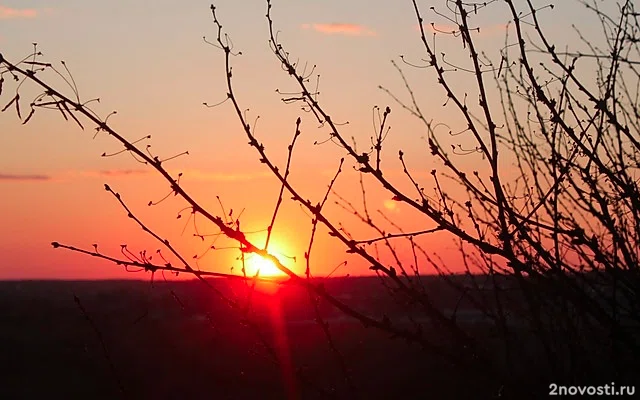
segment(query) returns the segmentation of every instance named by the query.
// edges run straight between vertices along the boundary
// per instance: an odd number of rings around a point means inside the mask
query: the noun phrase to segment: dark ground
[[[233,312],[201,283],[193,281],[149,283],[141,281],[16,281],[0,283],[0,399],[76,398],[81,399],[247,399],[286,398],[281,371],[267,357],[267,352],[257,336],[239,320],[238,313]],[[427,351],[343,318],[322,303],[322,314],[329,321],[333,339],[350,371],[358,397],[364,399],[497,398],[498,388],[468,372],[463,373],[439,360]],[[278,294],[256,293],[252,300],[266,339],[286,337],[285,342],[276,339],[278,353],[291,355],[292,363],[312,384],[298,384],[300,398],[322,398],[313,387],[338,392],[338,398],[350,398],[339,363],[319,326],[315,322],[307,293],[281,285]],[[325,283],[330,292],[370,314],[386,313],[394,321],[402,321],[400,309],[390,303],[376,278],[339,278]],[[535,398],[548,391],[549,382],[530,383],[516,396]],[[440,306],[445,309],[454,307],[458,298],[433,282],[432,293],[439,293]],[[212,284],[227,294],[244,290],[243,282],[232,285],[218,281]],[[470,328],[488,332],[481,321],[470,313],[467,317]]]

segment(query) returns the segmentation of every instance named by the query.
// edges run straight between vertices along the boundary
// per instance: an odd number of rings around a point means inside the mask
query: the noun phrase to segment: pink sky
[[[131,141],[151,133],[151,152],[167,157],[188,150],[190,155],[166,163],[171,171],[184,173],[184,185],[209,209],[219,213],[218,195],[227,209],[243,210],[242,228],[257,230],[266,228],[277,197],[278,183],[257,159],[228,103],[215,108],[204,108],[203,102],[216,103],[226,97],[222,53],[202,42],[202,36],[214,37],[208,1],[191,1],[178,4],[167,0],[154,2],[153,7],[136,2],[26,1],[0,1],[0,52],[11,62],[28,55],[35,41],[49,63],[65,60],[79,88],[81,99],[101,98],[93,109],[103,116],[117,109],[108,122]],[[175,218],[184,203],[172,197],[158,206],[148,207],[147,202],[164,197],[169,187],[149,169],[126,155],[104,158],[99,155],[120,150],[112,139],[80,129],[54,112],[40,112],[24,127],[11,110],[0,115],[0,253],[0,279],[41,278],[143,278],[113,265],[70,252],[51,249],[52,240],[88,249],[96,242],[104,252],[117,255],[121,244],[153,251],[159,246],[141,232],[104,188],[105,182],[122,194],[136,213],[189,256],[203,253],[208,244],[192,236],[192,226],[183,232],[184,220]],[[297,58],[318,66],[321,100],[337,122],[350,122],[342,128],[346,137],[354,136],[365,150],[373,133],[372,106],[393,107],[390,136],[385,144],[384,172],[402,187],[411,188],[396,156],[401,148],[415,174],[427,188],[433,187],[429,171],[442,165],[429,154],[423,125],[399,108],[377,85],[383,85],[406,100],[403,83],[391,64],[401,54],[418,63],[423,56],[410,1],[395,5],[381,1],[315,1],[283,0],[274,2],[274,17],[284,45]],[[256,134],[282,169],[298,115],[303,117],[303,134],[293,158],[293,180],[308,198],[320,201],[343,152],[330,142],[319,147],[313,142],[324,141],[329,133],[296,105],[284,105],[275,90],[289,91],[296,88],[268,49],[264,1],[250,0],[251,7],[229,0],[216,2],[225,27],[242,56],[234,58],[234,87],[252,122],[259,115]],[[303,255],[308,244],[311,221],[298,205],[286,203],[275,227],[274,244],[298,263],[283,259],[295,272],[304,272]],[[457,114],[442,105],[446,99],[431,73],[404,66],[421,106],[432,119],[446,121],[454,132],[463,127]],[[316,241],[313,265],[318,276],[329,273],[340,261],[349,260],[335,275],[368,273],[368,267],[345,255],[343,247],[323,232]],[[369,181],[371,210],[381,209],[408,230],[434,227],[431,223],[392,199]],[[487,29],[477,42],[495,56],[504,38],[496,27],[505,25],[504,13],[484,13],[477,21]],[[201,268],[226,272],[237,267],[237,250],[219,250],[199,260]],[[447,235],[437,234],[425,239],[425,246],[453,265],[458,260],[454,244]],[[337,186],[341,195],[361,206],[357,175],[350,160]],[[574,6],[560,5],[548,18],[550,32],[564,39],[571,28],[558,22],[578,12]],[[354,227],[351,233],[365,239],[374,235],[331,203],[327,209],[330,215]],[[450,51],[454,61],[459,38],[444,38],[439,43],[439,51]],[[477,167],[478,159],[471,156],[459,161],[471,171]],[[472,77],[461,74],[456,84],[459,89],[471,84]],[[55,86],[71,94],[63,81],[50,75]],[[425,9],[425,14],[440,27],[449,26]],[[33,88],[24,88],[24,96],[35,95]],[[3,94],[2,105],[11,98]]]

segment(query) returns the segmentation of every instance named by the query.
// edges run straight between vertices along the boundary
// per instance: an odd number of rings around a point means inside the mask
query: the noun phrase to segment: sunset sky
[[[280,187],[250,147],[230,103],[206,109],[201,103],[217,103],[226,97],[222,52],[203,42],[202,37],[216,39],[208,1],[89,1],[0,1],[0,53],[14,63],[31,53],[33,41],[44,54],[42,59],[61,68],[60,60],[65,60],[84,100],[100,97],[93,109],[102,116],[117,110],[109,120],[113,128],[132,141],[151,133],[151,152],[165,158],[188,150],[190,154],[166,163],[167,168],[175,174],[182,171],[184,187],[210,211],[221,214],[218,195],[227,211],[242,212],[242,228],[251,231],[267,228]],[[0,117],[0,279],[39,278],[146,278],[103,261],[51,247],[52,240],[88,249],[97,242],[102,253],[119,256],[120,244],[154,253],[160,246],[140,230],[103,186],[107,182],[150,227],[179,246],[187,259],[202,254],[209,244],[193,237],[193,224],[183,230],[188,212],[179,221],[175,217],[186,204],[173,196],[156,207],[147,207],[147,202],[162,199],[169,191],[167,184],[148,167],[140,164],[127,154],[103,159],[100,154],[119,151],[121,147],[104,133],[94,137],[88,122],[84,132],[55,112],[42,110],[24,127],[11,108]],[[396,156],[401,148],[410,166],[426,187],[432,187],[429,170],[442,166],[429,155],[424,127],[395,104],[377,85],[382,85],[403,99],[407,98],[401,78],[390,63],[402,54],[418,65],[424,57],[411,1],[274,0],[273,16],[283,45],[294,57],[317,67],[320,78],[320,101],[337,122],[349,121],[342,131],[346,137],[355,136],[361,150],[367,150],[372,132],[372,106],[392,106],[391,131],[386,146],[385,173],[402,187],[409,187]],[[275,90],[296,91],[296,87],[269,50],[264,0],[225,0],[215,2],[223,25],[241,56],[232,58],[236,96],[252,122],[259,114],[256,135],[282,169],[298,115],[303,117],[302,135],[293,159],[292,180],[312,202],[320,201],[344,151],[331,143],[313,145],[327,139],[329,133],[296,105],[284,105]],[[311,221],[298,205],[288,201],[274,227],[273,251],[298,259],[282,258],[295,272],[304,272],[303,255],[308,245]],[[459,130],[461,121],[452,108],[442,106],[446,99],[431,72],[403,66],[426,115]],[[346,257],[343,246],[320,230],[312,255],[312,266],[317,276],[325,276],[344,260],[350,261],[334,275],[366,274],[368,266]],[[577,1],[561,1],[553,11],[541,13],[548,34],[561,44],[577,45],[569,21],[594,21]],[[476,35],[478,46],[498,61],[507,19],[502,1],[473,20],[482,28]],[[432,228],[433,224],[394,202],[368,180],[370,210],[382,210],[408,230]],[[239,273],[238,250],[216,250],[197,261],[201,269]],[[360,207],[360,189],[350,159],[336,185],[340,194]],[[426,247],[452,263],[456,261],[455,246],[446,234],[428,237]],[[355,224],[356,220],[330,202],[327,211],[345,224],[357,238],[373,238],[373,232]],[[461,64],[469,61],[459,50],[460,38],[439,36],[437,49]],[[440,2],[421,2],[425,19],[446,31],[453,27],[428,9]],[[15,87],[10,81],[0,99],[0,108],[10,100]],[[47,80],[68,94],[72,93],[61,79],[49,74]],[[23,89],[24,109],[36,89],[30,84]],[[460,87],[471,83],[471,76],[460,75],[455,82]],[[459,161],[472,169],[477,161],[471,157]],[[260,245],[263,235],[248,236]],[[201,231],[213,228],[202,223]]]

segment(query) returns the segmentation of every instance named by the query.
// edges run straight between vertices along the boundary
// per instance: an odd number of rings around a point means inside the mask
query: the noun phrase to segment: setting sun
[[[277,267],[274,262],[255,253],[245,254],[244,265],[247,276],[254,276],[259,272],[259,276],[264,278],[275,277],[283,277],[287,275]],[[284,266],[292,271],[296,270],[295,262],[296,258],[293,245],[284,238],[273,235],[268,242],[266,250],[272,255]],[[251,235],[251,240],[263,249],[267,239],[265,231]]]
[[[249,275],[256,275],[259,271],[259,276],[268,277],[283,276],[284,274],[271,260],[264,258],[256,254],[252,254],[247,257],[246,261],[247,273]]]

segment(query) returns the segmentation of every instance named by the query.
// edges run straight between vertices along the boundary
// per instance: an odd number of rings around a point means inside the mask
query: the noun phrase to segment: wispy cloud
[[[247,181],[261,178],[271,176],[270,172],[266,171],[254,172],[239,172],[221,171],[197,169],[187,169],[185,170],[171,170],[170,173],[175,177],[181,172],[183,179],[203,181],[215,181],[220,182],[229,181]],[[120,170],[83,171],[81,175],[89,177],[112,177],[117,178],[134,177],[153,173],[154,171],[150,169],[124,169]]]
[[[35,18],[38,14],[38,10],[26,8],[22,9],[7,7],[0,5],[0,19],[7,19],[30,18]]]
[[[60,172],[53,174],[7,174],[0,173],[0,181],[67,181],[82,178],[117,177],[129,177],[141,175],[149,173],[151,171],[143,170],[122,169],[120,170],[115,169],[113,170],[101,170],[97,171],[87,170],[73,170]]]
[[[311,29],[324,34],[335,34],[355,36],[377,36],[376,32],[370,29],[363,25],[346,23],[330,23],[326,24],[318,23],[312,24],[303,24],[301,29]]]
[[[113,169],[109,170],[70,170],[58,173],[53,178],[57,180],[71,180],[81,178],[98,178],[105,177],[118,178],[140,176],[151,172],[150,170],[138,169]]]
[[[182,178],[187,180],[208,181],[215,181],[219,182],[228,181],[245,181],[262,178],[270,175],[269,171],[253,172],[236,172],[194,169],[188,169],[184,170],[170,170],[171,175],[175,177],[182,172]],[[90,170],[78,171],[68,171],[60,175],[60,178],[99,178],[103,177],[116,178],[135,178],[154,173],[152,169],[113,169],[109,170],[104,170],[94,171]]]
[[[129,176],[136,175],[147,174],[151,171],[147,170],[135,169],[125,169],[123,170],[107,170],[97,171],[98,175],[103,176]]]
[[[0,173],[0,181],[47,181],[53,179],[52,177],[47,175],[33,174],[4,174]]]
[[[51,175],[41,174],[20,174],[0,173],[0,181],[12,181],[16,182],[23,181],[67,181],[79,179],[108,178],[119,179],[141,177],[153,173],[151,169],[113,169],[109,170],[70,170],[57,173]],[[271,176],[270,172],[266,171],[252,172],[240,172],[218,171],[195,169],[170,171],[175,178],[181,171],[183,179],[201,181],[232,182],[239,182],[265,178]]]

